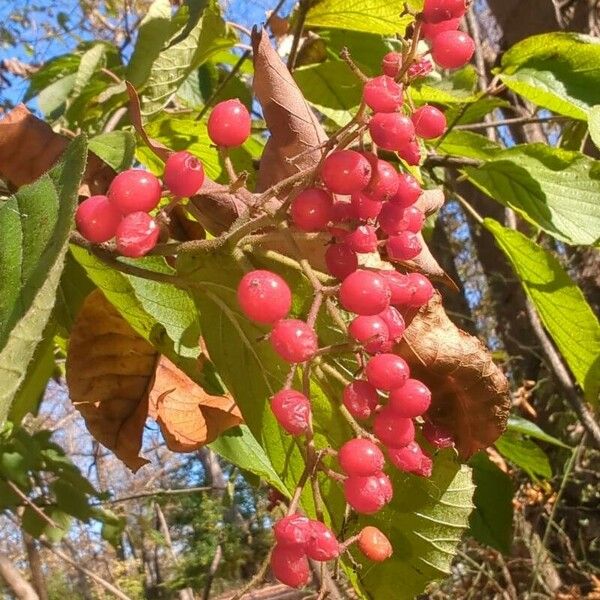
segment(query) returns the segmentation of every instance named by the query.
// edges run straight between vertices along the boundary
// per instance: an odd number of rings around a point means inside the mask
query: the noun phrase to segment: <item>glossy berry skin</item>
[[[308,188],[300,193],[293,201],[291,207],[291,215],[293,223],[301,230],[307,232],[316,232],[325,230],[329,222],[333,220],[333,202],[330,194],[321,189],[315,188]]]
[[[397,416],[393,411],[388,408],[384,408],[376,417],[373,426],[373,431],[376,437],[386,446],[390,448],[403,448],[415,440],[415,428],[412,420],[410,419]]]
[[[310,539],[311,533],[311,521],[307,517],[296,514],[292,514],[284,517],[275,523],[273,530],[275,539],[278,545],[283,546],[295,546],[304,550]]]
[[[400,173],[398,176],[398,190],[390,199],[391,202],[403,208],[406,208],[413,205],[420,197],[422,195],[423,191],[417,180],[411,175],[407,173]]]
[[[431,405],[431,392],[423,383],[415,379],[408,379],[402,387],[394,389],[390,394],[388,405],[398,416],[408,418],[415,418],[424,415]]]
[[[338,460],[343,471],[349,476],[359,476],[363,477],[377,474],[383,469],[385,462],[384,456],[379,447],[369,440],[357,438],[346,442],[340,449],[338,453]]]
[[[394,81],[394,79],[385,75],[370,79],[364,86],[363,91],[363,101],[376,113],[392,113],[397,111],[403,104],[403,87]]]
[[[358,316],[352,322],[349,327],[349,333],[354,340],[363,345],[366,352],[373,354],[385,351],[388,345],[390,337],[389,331],[386,322],[378,316]]]
[[[362,514],[372,514],[376,513],[384,507],[389,501],[389,489],[380,476],[384,474],[378,474],[365,477],[348,477],[344,482],[344,493],[346,500],[355,511]]]
[[[264,270],[255,270],[244,275],[237,288],[237,299],[242,311],[246,317],[260,324],[272,324],[286,317],[291,309],[292,297],[290,289],[286,282],[278,275],[272,272]]]
[[[335,224],[343,223],[351,221],[355,218],[354,209],[351,202],[343,200],[338,200],[333,203],[332,212],[333,210],[333,215],[332,219]]]
[[[357,270],[346,278],[341,285],[339,293],[339,298],[342,305],[346,310],[361,315],[368,316],[377,315],[388,307],[391,293],[388,285],[384,278],[380,275],[371,271],[361,270]]]
[[[405,219],[405,213],[406,209],[402,208],[398,205],[393,203],[386,203],[381,212],[378,219],[378,224],[383,232],[388,235],[396,235],[408,229],[406,220]]]
[[[342,281],[352,273],[358,269],[358,258],[356,253],[347,245],[343,243],[329,245],[326,251],[325,258],[327,268],[330,274]]]
[[[419,273],[411,273],[407,275],[408,283],[411,290],[411,298],[407,305],[411,307],[418,308],[427,304],[431,300],[435,293],[435,289],[427,277]]]
[[[421,148],[415,138],[409,142],[409,143],[402,147],[397,150],[398,156],[405,161],[408,165],[412,166],[416,166],[420,164],[422,156],[421,153]]]
[[[393,151],[399,151],[407,146],[415,137],[414,126],[410,118],[399,113],[378,113],[373,116],[369,123],[369,130],[374,143],[383,149]]]
[[[438,23],[423,23],[421,31],[422,35],[426,40],[431,41],[440,33],[451,30],[457,30],[460,24],[460,18],[455,18],[453,19],[445,20]]]
[[[452,448],[455,444],[454,439],[450,433],[442,427],[434,424],[432,421],[426,420],[423,426],[422,431],[424,437],[434,448],[441,449]]]
[[[306,555],[304,549],[292,546],[283,546],[276,544],[273,549],[270,562],[272,573],[277,580],[286,585],[293,588],[301,588],[307,585],[311,579],[310,566]]]
[[[289,363],[302,363],[312,359],[318,348],[318,341],[315,331],[308,325],[304,322],[296,319],[285,319],[277,322],[274,327],[270,335],[270,341],[272,346],[279,356]]]
[[[422,252],[422,246],[417,236],[413,233],[405,231],[398,235],[389,238],[386,245],[389,259],[393,261],[398,261],[402,262],[411,260],[417,257]]]
[[[381,472],[376,475],[381,491],[384,497],[386,504],[392,500],[393,496],[393,487],[391,481],[385,473]]]
[[[367,380],[376,388],[383,391],[390,391],[405,384],[409,376],[409,368],[405,360],[399,356],[389,353],[384,353],[373,357],[367,362],[366,371]]]
[[[352,195],[351,202],[354,218],[358,220],[365,221],[371,220],[377,218],[383,206],[383,202],[375,200],[364,192],[359,192]]]
[[[360,254],[366,254],[377,251],[378,241],[375,227],[368,225],[361,225],[344,237],[344,243],[352,250]]]
[[[221,147],[236,147],[241,145],[249,138],[251,131],[251,118],[249,113],[245,106],[237,99],[233,99],[220,102],[215,106],[210,115],[207,125],[209,137],[214,144]]]
[[[344,389],[343,396],[343,404],[354,418],[361,420],[368,419],[379,404],[379,399],[376,388],[366,381],[362,380],[355,380]]]
[[[344,195],[349,195],[361,191],[367,187],[371,178],[372,172],[372,168],[368,159],[360,153],[350,150],[335,151],[327,157],[324,162],[321,174],[322,179],[326,187],[333,193]]]
[[[271,408],[280,426],[288,433],[293,436],[297,436],[302,435],[308,431],[310,425],[311,409],[310,403],[307,397],[300,393],[294,390],[282,390],[274,395],[271,399]]]
[[[161,186],[160,182],[153,174],[146,171],[135,169],[130,169],[119,174],[114,178],[110,185],[107,195],[111,203],[124,215],[136,212],[149,212],[157,206],[160,200],[161,194]]]
[[[432,139],[437,138],[443,135],[447,128],[447,121],[444,113],[435,107],[430,105],[425,105],[415,111],[412,116],[412,120],[415,127],[416,135],[425,139]]]
[[[308,557],[316,561],[325,562],[336,559],[340,553],[340,546],[333,532],[326,525],[319,521],[311,521],[310,525],[311,533],[306,549]]]
[[[372,526],[367,526],[361,530],[357,541],[360,551],[370,560],[374,562],[382,562],[391,557],[393,553],[393,549],[387,537],[378,529]]]
[[[367,155],[371,162],[373,172],[371,180],[364,192],[373,200],[386,201],[395,195],[399,186],[398,174],[394,166],[387,161],[375,158],[374,155]]]
[[[204,169],[201,161],[187,151],[182,151],[171,154],[166,161],[163,179],[166,187],[177,197],[190,197],[198,193],[204,183],[205,177]]]
[[[393,345],[402,339],[403,336],[406,329],[405,321],[401,314],[394,306],[390,306],[378,316],[384,321],[387,326],[389,334],[389,339],[386,350],[384,351],[389,352]]]
[[[156,221],[145,212],[134,212],[123,217],[117,229],[115,236],[117,249],[121,255],[128,257],[137,258],[143,256],[155,247],[159,237],[160,229]]]
[[[459,31],[446,31],[437,35],[433,41],[431,51],[434,61],[440,66],[447,69],[457,69],[467,64],[471,59],[475,50],[475,45],[473,39],[466,33]]]
[[[407,306],[411,299],[413,292],[408,279],[406,275],[390,270],[383,270],[379,273],[386,279],[391,291],[391,295],[390,304],[394,306],[398,306],[402,307]]]
[[[423,12],[423,17],[426,22],[435,24],[452,19],[459,19],[466,13],[466,5],[465,0],[425,0]]]
[[[402,66],[402,54],[392,51],[385,55],[382,61],[382,70],[385,75],[389,77],[394,78],[398,76],[401,70]]]
[[[75,219],[76,225],[79,232],[85,239],[93,243],[102,243],[108,241],[114,237],[122,217],[121,213],[109,200],[106,196],[100,195],[96,195],[88,198],[79,204],[76,212]]]
[[[413,442],[402,448],[388,448],[388,455],[391,461],[400,471],[417,475],[424,477],[430,477],[432,472],[432,462],[429,456],[425,454],[417,442]]]

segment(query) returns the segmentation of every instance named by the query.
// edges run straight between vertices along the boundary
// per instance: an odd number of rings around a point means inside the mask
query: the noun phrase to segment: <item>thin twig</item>
[[[169,489],[151,490],[106,501],[102,503],[111,505],[149,497],[161,497],[176,496],[192,494],[211,491],[218,489],[212,486],[205,486],[201,487],[196,487],[177,489]]]
[[[455,130],[470,131],[475,131],[490,128],[497,128],[505,126],[543,123],[568,119],[567,117],[556,115],[557,116],[543,117],[525,117],[509,118],[500,120],[481,123],[458,125],[454,128]]]
[[[294,70],[297,58],[300,41],[304,32],[304,27],[308,10],[309,10],[311,2],[310,0],[300,0],[296,17],[296,27],[294,32],[292,44],[288,58],[287,65],[289,71],[291,72]]]
[[[6,480],[6,483],[21,500],[28,506],[44,521],[54,528],[63,530],[64,528],[60,526],[49,516],[45,514],[43,510],[39,507],[25,495],[19,487],[10,480]]]

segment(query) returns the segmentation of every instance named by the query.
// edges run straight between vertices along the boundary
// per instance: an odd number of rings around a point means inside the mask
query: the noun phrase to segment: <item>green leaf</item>
[[[568,445],[562,442],[558,439],[546,433],[536,424],[526,419],[516,415],[513,415],[509,417],[507,430],[509,431],[521,434],[567,449],[572,449]]]
[[[311,7],[306,16],[306,27],[324,27],[381,34],[385,35],[404,34],[407,27],[413,20],[412,15],[405,15],[404,0],[322,0]]]
[[[72,519],[68,514],[56,508],[44,509],[44,513],[53,521],[56,526],[51,525],[48,521],[39,516],[31,507],[27,506],[24,511],[21,522],[23,529],[33,537],[38,538],[45,535],[51,543],[58,543],[69,531]]]
[[[108,48],[107,44],[103,43],[95,44],[82,55],[71,92],[71,95],[78,96],[91,80],[94,75],[99,71],[102,66],[105,66],[105,58]]]
[[[116,548],[121,544],[121,536],[127,524],[127,521],[125,517],[116,515],[111,511],[95,507],[93,517],[102,524],[101,531],[102,538]]]
[[[596,105],[590,110],[589,117],[589,128],[590,136],[596,147],[600,149],[600,105]]]
[[[502,437],[497,440],[495,445],[498,451],[507,459],[515,465],[527,472],[532,479],[537,480],[539,476],[544,479],[550,479],[552,476],[552,470],[547,456],[543,450],[534,442],[514,432],[506,432]]]
[[[85,166],[87,152],[85,137],[78,137],[71,143],[59,165],[34,183],[23,187],[13,196],[0,205],[0,323],[0,377],[2,384],[0,391],[0,424],[5,419],[14,396],[26,375],[28,365],[42,336],[55,302],[56,290],[60,279],[77,201],[79,185]]]
[[[131,132],[123,131],[114,131],[107,133],[103,133],[90,139],[88,149],[119,173],[131,167],[134,158],[135,150],[135,137]]]
[[[506,554],[510,552],[512,540],[513,500],[513,485],[510,477],[496,466],[485,453],[480,452],[471,458],[470,464],[473,469],[473,477],[476,488],[474,496],[475,509],[470,518],[470,534],[479,542],[490,546]]]
[[[513,209],[530,222],[556,238],[571,244],[595,244],[600,238],[600,204],[598,200],[600,192],[600,163],[580,153],[553,148],[540,144],[518,146],[502,151],[490,161],[476,168],[468,167],[463,170],[472,183],[495,200]]]
[[[580,289],[573,283],[556,258],[519,232],[504,227],[492,219],[486,219],[483,224],[494,236],[498,245],[510,261],[525,291],[533,303],[546,329],[554,341],[580,386],[584,389],[586,399],[591,402],[597,402],[600,389],[600,325],[596,316],[586,301]]]
[[[22,101],[27,102],[39,94],[43,89],[47,87],[52,83],[67,75],[76,73],[82,57],[78,54],[67,54],[50,60],[43,65],[38,72],[32,74],[29,78],[29,87]]]
[[[44,115],[50,119],[55,119],[63,113],[66,106],[66,102],[72,91],[76,80],[76,74],[70,74],[52,83],[41,90],[37,97],[38,106]]]
[[[454,130],[444,137],[437,147],[437,151],[445,154],[483,160],[485,161],[494,159],[502,151],[502,147],[496,143],[492,141],[486,136],[469,131]]]
[[[57,507],[62,511],[82,521],[87,522],[92,514],[92,510],[89,504],[87,494],[68,481],[60,478],[50,484],[50,489],[55,495]]]
[[[500,78],[508,87],[537,105],[569,117],[586,121],[591,107],[598,103],[598,87],[600,83],[600,44],[598,38],[574,33],[556,32],[529,37],[515,45],[503,55]]]
[[[481,122],[485,116],[499,108],[510,108],[510,103],[502,99],[494,97],[484,97],[472,103],[461,106],[454,105],[448,108],[445,113],[449,124],[456,122],[459,125],[475,123]]]

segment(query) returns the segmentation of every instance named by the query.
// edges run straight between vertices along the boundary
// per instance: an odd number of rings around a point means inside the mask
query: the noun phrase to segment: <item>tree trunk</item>
[[[23,542],[28,558],[31,574],[32,584],[40,600],[48,600],[48,596],[45,578],[39,549],[34,539],[24,531],[22,531]]]
[[[23,576],[8,557],[0,554],[0,575],[10,589],[18,600],[39,600],[39,598],[32,586]]]

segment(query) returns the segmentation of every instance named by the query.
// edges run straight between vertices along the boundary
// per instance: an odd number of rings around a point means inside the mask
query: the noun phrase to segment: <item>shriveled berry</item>
[[[460,18],[455,18],[442,21],[438,23],[429,23],[423,22],[421,32],[425,40],[431,41],[440,33],[451,30],[457,30],[460,24]]]
[[[300,193],[293,201],[291,207],[291,214],[293,223],[301,230],[307,232],[316,232],[324,230],[329,222],[333,220],[333,203],[331,195],[322,189],[314,188],[308,188]]]
[[[117,249],[121,255],[134,258],[143,256],[155,247],[160,233],[160,229],[156,221],[145,212],[140,211],[129,214],[123,217],[117,229],[115,237]]]
[[[472,38],[466,33],[459,31],[446,31],[437,35],[433,41],[431,51],[434,61],[440,66],[447,69],[457,69],[467,64],[471,59],[475,50],[475,44]]]
[[[344,389],[343,396],[343,403],[353,417],[362,420],[368,419],[379,403],[379,399],[376,388],[366,381],[362,380],[355,380]]]
[[[334,223],[343,223],[351,221],[355,218],[354,209],[351,202],[343,200],[337,200],[333,203],[332,210],[332,219]]]
[[[319,521],[311,521],[310,526],[310,537],[306,548],[308,557],[316,561],[325,562],[335,559],[340,555],[340,545],[331,529]]]
[[[76,225],[79,232],[85,239],[93,243],[102,243],[107,241],[114,237],[122,217],[121,213],[109,200],[106,196],[100,195],[96,195],[88,198],[79,204],[76,212],[75,219]]]
[[[366,254],[377,251],[378,241],[375,227],[368,225],[361,225],[344,237],[344,243],[354,251],[360,254]]]
[[[372,172],[372,168],[368,159],[360,153],[352,150],[343,150],[334,152],[327,157],[324,162],[321,174],[322,179],[327,188],[334,193],[344,195],[349,195],[361,191],[367,187],[371,178]]]
[[[362,344],[365,350],[369,353],[373,354],[384,351],[389,341],[390,337],[389,331],[385,321],[378,316],[358,316],[352,322],[349,327],[349,332],[353,339]]]
[[[400,448],[388,448],[388,455],[391,461],[400,471],[426,477],[431,476],[432,460],[423,451],[417,442],[414,441],[404,447]]]
[[[397,150],[398,156],[405,161],[408,165],[412,166],[416,166],[420,164],[422,156],[421,152],[421,148],[415,138],[408,143],[402,147]]]
[[[182,151],[171,154],[166,161],[164,173],[163,177],[165,185],[175,196],[182,197],[190,197],[198,193],[204,183],[205,175],[202,162],[195,156],[186,151]]]
[[[301,548],[306,548],[311,536],[311,521],[307,517],[296,514],[292,514],[284,517],[275,523],[273,530],[275,539],[278,545],[283,546],[295,546]]]
[[[375,144],[384,149],[392,151],[398,151],[407,146],[415,137],[415,133],[414,126],[410,118],[399,113],[376,113],[369,122],[369,130],[372,138]]]
[[[427,58],[420,58],[411,65],[408,70],[408,75],[410,79],[413,79],[426,76],[433,70],[433,65],[431,61]]]
[[[293,319],[283,319],[276,323],[270,335],[270,341],[272,346],[279,356],[289,363],[301,363],[305,362],[313,357],[318,349],[318,342],[316,333],[311,327],[301,320]]]
[[[431,300],[435,293],[435,289],[427,277],[419,273],[409,273],[407,276],[409,286],[411,290],[411,298],[407,305],[411,307],[418,308],[425,305]]]
[[[212,110],[207,123],[208,134],[211,140],[215,145],[223,147],[236,147],[241,145],[249,138],[251,131],[251,117],[246,107],[237,99],[233,99],[219,102]]]
[[[390,303],[395,306],[409,306],[413,295],[413,289],[410,284],[410,281],[406,275],[390,270],[383,270],[379,273],[386,279],[391,291],[391,298]]]
[[[365,221],[377,218],[383,206],[383,202],[374,199],[365,192],[359,192],[352,195],[351,202],[354,217],[359,220]]]
[[[393,347],[393,344],[401,340],[406,329],[405,321],[400,312],[395,307],[390,306],[378,316],[384,321],[387,326],[389,334],[389,340],[388,344],[389,348]],[[384,350],[389,352],[389,349]]]
[[[406,208],[414,204],[422,194],[423,190],[417,180],[411,175],[407,173],[399,173],[398,180],[399,185],[396,194],[390,198],[390,202]]]
[[[402,54],[397,52],[392,51],[385,55],[382,61],[382,69],[383,73],[389,77],[394,78],[398,76],[402,67]]]
[[[344,492],[345,498],[349,505],[357,512],[363,514],[373,514],[379,511],[388,503],[389,491],[386,487],[382,486],[382,482],[377,474],[372,476],[361,477],[357,476],[349,477],[344,481]]]
[[[410,419],[397,416],[390,408],[385,408],[376,415],[373,427],[373,431],[376,437],[386,446],[390,448],[397,448],[404,447],[411,443],[415,438],[415,428],[412,420]]]
[[[396,388],[390,393],[389,402],[388,406],[399,416],[407,418],[415,418],[424,415],[431,405],[431,392],[423,383],[415,379],[408,379],[402,387]]]
[[[361,530],[358,539],[358,546],[361,552],[369,559],[375,562],[382,562],[391,557],[393,553],[393,549],[388,539],[378,528],[371,526],[367,526]]]
[[[343,471],[349,476],[365,476],[376,475],[383,469],[385,462],[384,456],[379,447],[369,440],[357,438],[346,442],[340,449],[338,453],[338,460]]]
[[[339,295],[340,301],[343,307],[347,310],[354,313],[367,316],[376,315],[386,309],[389,304],[391,294],[388,284],[382,276],[372,271],[361,270],[357,270],[346,278],[341,285]]]
[[[378,159],[373,155],[369,155],[373,158],[370,158],[373,171],[371,180],[364,192],[373,200],[386,201],[393,197],[396,193],[399,186],[398,173],[392,164],[384,160]]]
[[[272,573],[277,580],[284,584],[293,588],[300,588],[306,586],[309,582],[311,577],[309,563],[304,550],[300,548],[292,546],[284,546],[276,544],[273,550],[270,561]]]
[[[238,302],[245,316],[252,320],[262,324],[272,324],[287,316],[291,308],[292,298],[290,289],[286,282],[278,275],[272,272],[264,270],[256,270],[246,274],[239,283],[237,290],[237,296]]]
[[[388,239],[386,246],[389,259],[393,261],[408,261],[417,257],[422,252],[422,246],[417,236],[413,233],[406,231],[396,236],[393,236]]]
[[[466,5],[465,0],[425,0],[423,11],[423,17],[427,23],[431,23],[435,24],[452,19],[459,19],[466,13]]]
[[[310,423],[311,409],[310,402],[306,396],[294,390],[282,390],[274,395],[271,399],[271,409],[281,427],[291,435],[296,436],[304,434],[308,431]]]
[[[385,75],[381,75],[370,80],[364,85],[363,92],[363,100],[375,113],[391,113],[396,111],[403,105],[403,87],[392,78]]]
[[[433,139],[441,136],[445,133],[447,126],[447,121],[444,113],[435,107],[430,105],[425,105],[415,111],[412,116],[412,120],[415,127],[415,131],[417,136],[427,139]]]
[[[369,359],[366,368],[366,373],[368,381],[376,388],[383,391],[390,391],[403,385],[409,377],[409,368],[405,360],[399,356],[389,353],[383,353],[375,356]]]
[[[426,420],[423,426],[422,431],[424,437],[433,447],[440,449],[452,448],[455,444],[452,434],[442,427],[433,423],[432,421]]]
[[[151,173],[143,170],[135,169],[130,169],[117,175],[110,184],[107,195],[111,203],[124,215],[136,212],[149,212],[157,206],[160,200],[161,194],[161,185],[159,180]]]
[[[350,274],[357,270],[358,266],[358,259],[357,255],[346,243],[331,244],[327,249],[325,255],[325,260],[329,273],[338,279],[343,281]]]

